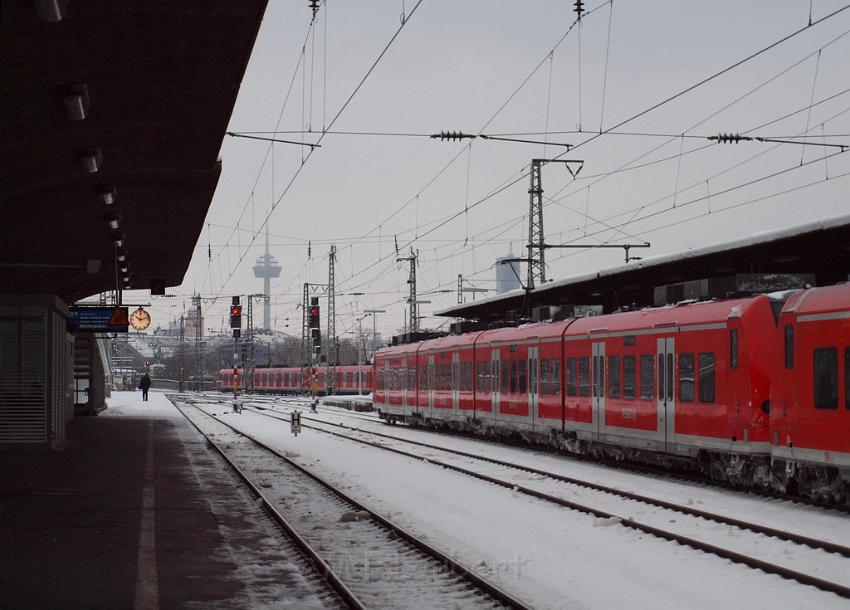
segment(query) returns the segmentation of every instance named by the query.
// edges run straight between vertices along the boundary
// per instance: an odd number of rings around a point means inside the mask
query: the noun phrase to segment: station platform
[[[280,550],[278,530],[230,470],[162,393],[151,391],[149,402],[141,402],[141,392],[114,393],[107,410],[95,417],[78,417],[68,424],[66,444],[57,451],[10,451],[0,453],[0,608],[178,608],[317,607],[296,564]]]

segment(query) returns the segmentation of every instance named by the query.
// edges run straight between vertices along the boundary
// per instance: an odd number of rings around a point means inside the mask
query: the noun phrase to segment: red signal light
[[[314,316],[318,316],[319,314],[319,309],[314,307],[310,311],[310,315]]]

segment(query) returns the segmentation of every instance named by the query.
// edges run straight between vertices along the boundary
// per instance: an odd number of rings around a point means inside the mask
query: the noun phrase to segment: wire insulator
[[[468,139],[473,139],[477,137],[471,134],[467,134],[460,131],[442,131],[439,133],[430,135],[430,138],[435,139],[440,139],[444,141],[449,140],[453,141],[457,140]]]
[[[575,0],[574,7],[574,11],[577,15],[577,18],[580,22],[584,9],[584,4],[583,0]]]
[[[715,136],[710,136],[706,139],[717,141],[719,143],[734,143],[736,144],[742,141],[750,141],[754,139],[752,137],[744,136],[734,133],[720,133]]]
[[[309,7],[312,11],[313,18],[315,19],[315,17],[319,9],[320,1],[321,0],[309,0]]]

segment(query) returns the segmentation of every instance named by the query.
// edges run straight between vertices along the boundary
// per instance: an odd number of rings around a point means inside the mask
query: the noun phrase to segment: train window
[[[566,389],[568,396],[577,396],[577,360],[574,356],[566,359],[567,368]]]
[[[844,354],[844,380],[845,402],[845,407],[850,410],[850,347],[845,347]]]
[[[551,360],[550,373],[551,371],[551,384],[550,386],[551,394],[557,395],[560,394],[560,359],[556,358]]]
[[[645,354],[640,356],[640,397],[644,400],[649,400],[655,397],[654,384],[654,356]]]
[[[579,396],[590,396],[589,377],[589,357],[579,357]]]
[[[635,399],[636,395],[636,363],[635,356],[631,355],[623,356],[623,398],[628,399]]]
[[[593,356],[593,395],[601,398],[605,398],[605,356]]]
[[[819,348],[814,350],[814,387],[815,407],[821,409],[837,409],[838,398],[837,363],[837,348]]]
[[[667,397],[671,399],[673,398],[674,384],[674,369],[673,354],[668,353],[666,363],[667,365],[666,370],[666,393]]]
[[[542,359],[540,362],[540,393],[545,395],[550,393],[549,380],[549,367],[550,361],[547,359]]]
[[[665,391],[665,368],[664,364],[665,360],[665,357],[663,353],[658,354],[658,400],[662,401],[666,400]]]
[[[678,400],[684,402],[692,402],[694,399],[694,388],[695,384],[694,377],[694,353],[680,353],[678,357],[679,377],[679,393]]]
[[[730,329],[730,368],[734,369],[737,368],[738,362],[738,336],[737,329]]]
[[[785,325],[785,367],[788,369],[792,369],[794,365],[794,330],[793,325]]]
[[[517,390],[518,384],[518,373],[517,364],[516,360],[510,360],[510,392],[514,394]]]
[[[610,356],[608,359],[608,396],[611,398],[619,398],[621,391],[620,385],[621,383],[620,356]]]
[[[524,395],[527,391],[527,376],[528,362],[525,360],[521,360],[517,362],[518,370],[518,392]]]
[[[699,353],[698,359],[699,369],[699,401],[702,403],[715,403],[715,354],[713,353]]]
[[[503,393],[508,393],[510,390],[510,360],[501,360],[501,387],[500,391]]]

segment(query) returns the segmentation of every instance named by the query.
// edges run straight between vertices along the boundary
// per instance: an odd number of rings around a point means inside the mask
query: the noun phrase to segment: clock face
[[[130,317],[130,323],[133,328],[137,330],[145,330],[150,325],[151,319],[150,314],[142,308],[140,307],[132,313]]]

